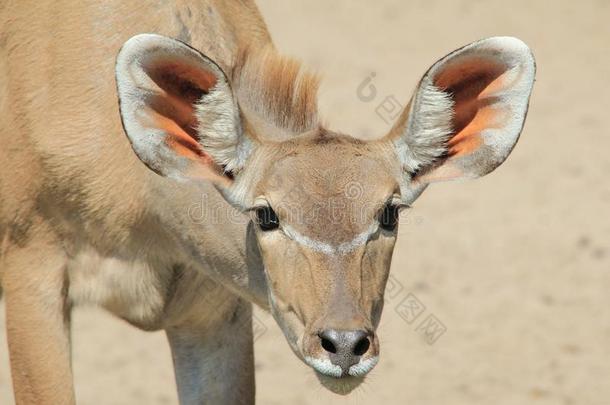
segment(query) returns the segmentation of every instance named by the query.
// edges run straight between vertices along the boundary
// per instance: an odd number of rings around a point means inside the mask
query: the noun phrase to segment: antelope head
[[[139,159],[158,174],[189,183],[213,182],[231,204],[249,215],[264,266],[270,309],[295,354],[314,369],[322,384],[337,393],[349,393],[377,363],[380,349],[376,331],[382,311],[384,290],[396,241],[399,211],[407,209],[431,182],[483,176],[498,167],[507,157],[517,141],[524,123],[535,73],[534,59],[528,47],[517,38],[497,37],[474,42],[440,59],[424,74],[406,108],[389,133],[376,140],[367,142],[325,129],[318,120],[316,102],[317,81],[291,61],[277,56],[273,51],[243,52],[226,72],[211,59],[177,40],[149,34],[132,37],[119,53],[116,70],[123,126]]]

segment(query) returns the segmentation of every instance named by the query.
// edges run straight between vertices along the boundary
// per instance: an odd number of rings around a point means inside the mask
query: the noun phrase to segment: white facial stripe
[[[357,377],[363,376],[370,372],[374,366],[378,363],[380,357],[377,356],[362,360],[357,364],[351,366],[348,371],[348,374],[352,376]]]
[[[332,364],[329,359],[319,359],[307,356],[304,361],[313,368],[320,373],[325,375],[334,377],[339,378],[342,376],[342,371],[340,366]]]
[[[283,224],[282,229],[287,236],[296,242],[313,250],[319,252],[329,255],[336,254],[345,254],[351,252],[359,246],[363,245],[368,241],[369,237],[377,231],[379,224],[376,222],[371,224],[368,229],[358,235],[350,241],[344,242],[337,245],[333,245],[329,243],[313,239],[301,234],[289,226]]]
[[[299,233],[289,226],[283,225],[282,229],[287,236],[296,242],[313,250],[327,254],[333,254],[335,251],[335,247],[327,243],[320,241],[314,240],[310,238]]]

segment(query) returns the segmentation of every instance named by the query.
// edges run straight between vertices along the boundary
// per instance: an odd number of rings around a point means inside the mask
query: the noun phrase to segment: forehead
[[[265,180],[261,185],[263,194],[281,218],[282,223],[310,237],[341,243],[368,229],[376,217],[378,211],[399,187],[392,175],[392,167],[384,153],[373,145],[347,137],[337,136],[318,136],[309,139],[305,139],[286,144],[274,163],[270,167]]]

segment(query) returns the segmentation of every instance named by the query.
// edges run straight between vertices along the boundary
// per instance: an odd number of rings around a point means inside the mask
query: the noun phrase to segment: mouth
[[[347,395],[360,385],[364,380],[366,376],[378,362],[378,356],[361,360],[360,362],[351,366],[347,371],[343,371],[339,366],[332,364],[330,360],[326,359],[318,359],[310,357],[305,357],[305,362],[314,369],[317,378],[323,386],[332,392],[341,395]]]
[[[361,360],[356,364],[352,365],[347,371],[342,370],[340,366],[333,364],[329,359],[319,359],[311,357],[304,357],[305,362],[319,374],[337,379],[339,378],[354,377],[358,378],[367,376],[365,375],[374,368],[377,363],[379,358],[376,356]]]
[[[332,392],[339,395],[346,395],[352,392],[356,388],[363,382],[365,378],[364,376],[358,377],[350,376],[350,375],[342,377],[335,377],[323,374],[317,371],[315,371],[316,376],[320,382],[322,386],[323,386]]]

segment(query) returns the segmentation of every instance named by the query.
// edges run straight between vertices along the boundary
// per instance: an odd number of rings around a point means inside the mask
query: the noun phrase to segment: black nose
[[[343,374],[347,374],[350,367],[360,361],[360,357],[366,353],[369,349],[371,344],[368,332],[362,330],[344,331],[331,329],[327,329],[319,333],[320,341],[322,347],[328,354],[330,361],[337,366],[341,367]]]

